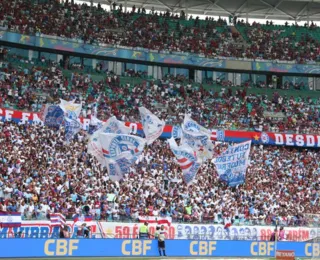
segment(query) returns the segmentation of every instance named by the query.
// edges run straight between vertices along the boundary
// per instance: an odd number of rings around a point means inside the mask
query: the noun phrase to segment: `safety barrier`
[[[48,257],[59,256],[88,257],[110,257],[147,256],[149,257],[158,256],[157,240],[107,239],[2,239],[0,243],[5,250],[1,250],[0,257]],[[274,257],[276,250],[294,250],[296,257],[320,257],[320,243],[279,242],[249,241],[210,241],[188,240],[166,240],[166,252],[168,256],[179,257],[205,256],[230,257]]]

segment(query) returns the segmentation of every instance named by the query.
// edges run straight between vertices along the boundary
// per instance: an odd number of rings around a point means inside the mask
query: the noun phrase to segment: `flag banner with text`
[[[219,156],[213,159],[212,161],[216,166],[217,171],[221,181],[225,181],[229,186],[233,187],[244,183],[245,181],[246,170],[249,163],[249,156],[251,144],[251,141],[247,141],[242,143],[231,146],[226,150]]]
[[[320,148],[320,135],[312,134],[277,133],[269,132],[242,131],[232,130],[220,130],[214,129],[210,131],[210,138],[212,141],[216,141],[238,143],[251,140],[253,144],[284,146],[311,148]],[[40,113],[28,112],[4,108],[0,108],[0,121],[14,121],[18,123],[26,123],[24,122],[40,124],[44,122],[41,119]],[[162,133],[160,136],[161,139],[168,139],[172,137],[176,139],[181,137],[181,127],[177,126],[165,125]],[[142,124],[134,122],[125,122],[125,125],[130,128],[133,134],[144,135]],[[88,131],[91,119],[87,118],[80,118],[80,122],[82,123],[82,129]]]

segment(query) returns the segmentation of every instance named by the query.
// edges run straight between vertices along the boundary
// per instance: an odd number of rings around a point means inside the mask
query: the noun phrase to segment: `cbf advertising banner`
[[[239,143],[251,140],[253,145],[254,144],[286,146],[305,147],[320,148],[320,135],[304,134],[298,134],[262,132],[246,131],[218,130],[213,130],[210,139],[214,141],[228,142]],[[0,108],[0,121],[11,120],[17,122],[42,123],[39,113],[27,112],[2,108]],[[166,139],[172,137],[176,139],[181,137],[181,126],[174,126],[166,125],[164,128],[160,138]],[[125,124],[132,129],[132,133],[143,136],[143,126],[139,123],[126,122]],[[86,118],[80,118],[80,121],[84,130],[89,131],[90,119]]]
[[[275,226],[232,226],[227,229],[224,228],[224,225],[214,224],[190,224],[172,223],[169,225],[164,225],[166,239],[187,240],[185,239],[196,240],[232,240],[261,241],[269,241]],[[59,238],[59,227],[55,227],[50,221],[22,221],[20,227],[4,227],[0,228],[0,239],[20,237],[21,238]],[[139,237],[139,229],[142,223],[104,222],[106,221],[90,221],[85,223],[91,227],[91,231],[90,238],[103,238],[132,239]],[[307,241],[316,237],[317,233],[317,228],[301,227],[285,227],[285,241]],[[71,238],[79,238],[79,231],[83,222],[66,221]],[[153,236],[156,230],[157,223],[149,223],[149,233]]]
[[[249,163],[249,156],[251,144],[251,141],[247,141],[242,143],[231,146],[219,156],[213,159],[212,161],[216,166],[217,172],[219,176],[220,180],[226,182],[229,186],[234,187],[241,184],[245,182],[245,176],[247,167]]]
[[[158,246],[158,241],[154,239],[80,239],[5,239],[1,241],[1,246],[6,249],[1,251],[1,257],[6,258],[35,258],[40,257],[44,258],[59,257],[119,257],[120,259],[126,257],[159,257]],[[278,250],[288,252],[296,257],[318,258],[320,256],[319,249],[319,243],[280,242],[248,241],[210,241],[188,240],[166,240],[166,255],[169,257],[199,257],[217,257],[250,258],[254,257],[255,259],[261,257],[268,258],[275,257]]]

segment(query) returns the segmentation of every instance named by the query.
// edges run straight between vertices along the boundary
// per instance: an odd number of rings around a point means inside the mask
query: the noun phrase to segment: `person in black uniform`
[[[163,224],[158,232],[158,247],[160,256],[162,256],[161,251],[163,254],[163,256],[166,256],[165,247],[165,233],[164,226]]]

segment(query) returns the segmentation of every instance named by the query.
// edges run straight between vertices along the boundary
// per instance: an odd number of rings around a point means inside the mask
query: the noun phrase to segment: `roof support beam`
[[[301,15],[305,12],[309,5],[309,3],[306,3],[304,7],[303,6],[303,10],[302,8],[299,13],[297,15],[297,19],[300,19]]]
[[[212,7],[215,6],[221,9],[225,12],[230,15],[233,15],[231,12],[222,7],[217,4],[220,0],[216,0],[214,1],[210,0],[206,0],[211,4],[211,8],[208,10],[204,10],[204,14],[205,16],[208,12],[208,11],[212,10]]]
[[[155,0],[166,7],[171,11],[173,10],[173,8],[164,3],[160,0]]]
[[[234,15],[236,15],[246,6],[248,6],[248,1],[245,1],[234,13]]]
[[[270,7],[271,9],[270,11],[274,12],[275,10],[282,13],[287,16],[294,20],[296,20],[294,19],[296,18],[291,15],[287,13],[282,10],[278,9],[278,6],[284,1],[282,0],[275,6],[273,6],[267,2],[263,0],[258,0],[262,3]],[[266,14],[265,18],[266,20],[269,16],[270,15]]]

